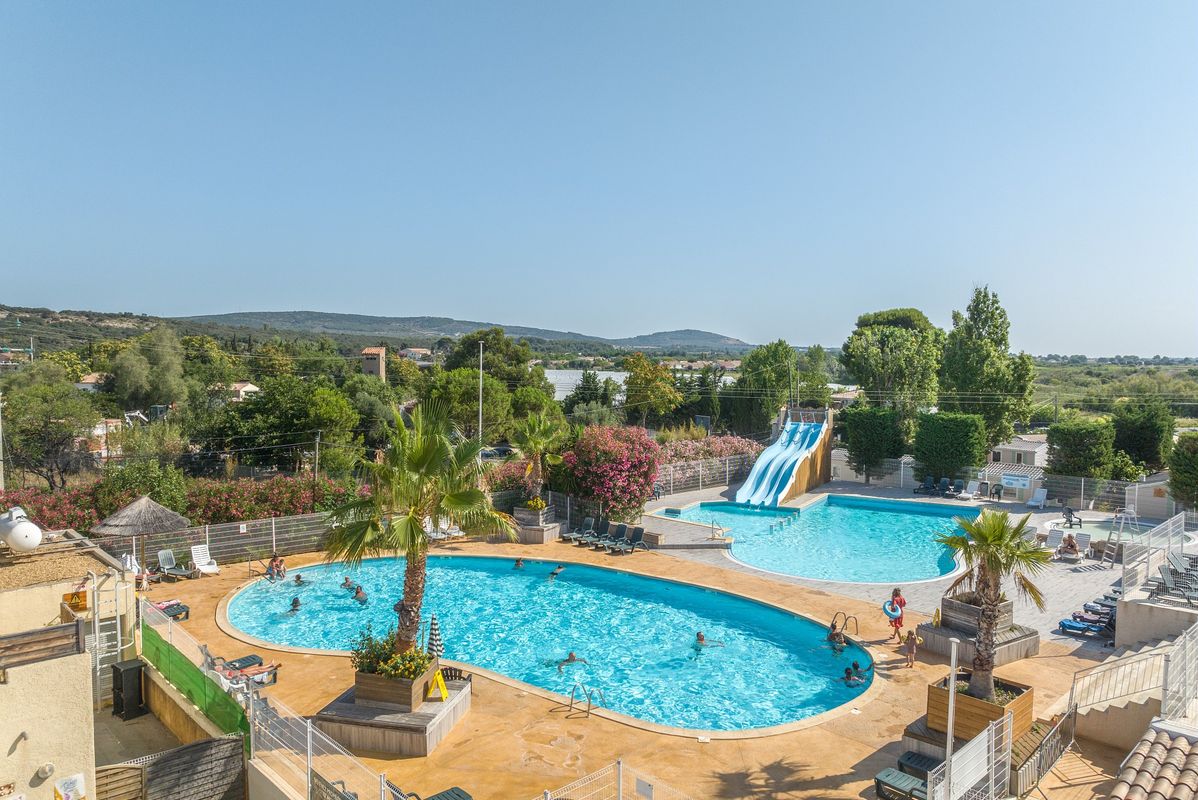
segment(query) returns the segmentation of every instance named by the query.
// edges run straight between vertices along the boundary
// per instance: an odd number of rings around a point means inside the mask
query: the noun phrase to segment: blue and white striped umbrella
[[[426,652],[433,657],[439,658],[443,656],[444,652],[444,647],[437,617],[433,614],[430,622]]]

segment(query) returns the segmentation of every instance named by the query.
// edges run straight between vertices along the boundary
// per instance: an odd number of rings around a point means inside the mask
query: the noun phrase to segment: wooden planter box
[[[375,674],[355,672],[354,703],[382,707],[407,713],[418,709],[424,701],[439,665],[439,659],[434,659],[428,670],[415,680],[390,678]]]
[[[976,635],[981,612],[980,608],[950,597],[946,596],[941,599],[941,626],[964,632],[972,635]],[[999,606],[999,612],[996,627],[997,631],[1005,630],[1013,626],[1013,601],[1003,601]]]
[[[1013,714],[1012,741],[1017,740],[1031,729],[1033,721],[1034,691],[1032,687],[1005,680],[995,681],[1011,689],[1022,690],[1021,694],[1004,706],[977,699],[962,693],[956,695],[954,726],[954,736],[969,740],[981,733],[991,722],[1002,719],[1009,711]],[[944,681],[927,686],[927,724],[930,729],[946,733],[948,729],[947,715],[949,690],[947,676]],[[969,671],[960,671],[959,680],[969,680]]]
[[[551,505],[539,511],[527,508],[522,505],[518,505],[513,508],[513,515],[517,522],[523,527],[543,528],[555,522],[556,516],[555,508]]]

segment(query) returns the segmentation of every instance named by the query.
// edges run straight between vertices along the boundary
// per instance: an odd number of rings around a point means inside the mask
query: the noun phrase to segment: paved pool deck
[[[888,628],[871,592],[862,597],[826,584],[814,586],[738,567],[733,561],[708,561],[680,551],[644,552],[618,557],[561,543],[529,545],[465,542],[433,548],[437,554],[484,554],[611,566],[650,576],[679,580],[730,591],[824,621],[839,609],[860,617],[862,642],[875,661],[877,690],[864,695],[806,728],[773,736],[701,742],[695,738],[663,734],[611,719],[566,716],[557,703],[513,683],[475,674],[472,710],[430,757],[395,759],[359,754],[371,767],[386,772],[394,784],[424,796],[458,784],[478,799],[531,800],[620,758],[695,798],[872,798],[872,776],[896,762],[903,728],[925,712],[927,684],[946,675],[945,660],[922,653],[914,669],[907,669],[897,649],[886,641]],[[245,643],[217,625],[217,604],[248,579],[247,564],[228,564],[219,576],[156,586],[149,599],[178,597],[192,607],[191,619],[181,626],[220,655],[236,657],[253,651],[281,664],[279,683],[264,692],[304,714],[313,714],[353,682],[348,657],[270,650]],[[998,669],[999,676],[1035,686],[1035,713],[1044,714],[1069,689],[1074,671],[1093,665],[1104,654],[1047,640],[1038,656]],[[291,570],[322,560],[322,553],[288,558]],[[908,610],[912,623],[924,619],[918,607]],[[711,691],[720,692],[720,675],[712,674]]]
[[[1029,601],[1018,597],[1012,585],[1005,586],[1008,596],[1015,600],[1015,622],[1040,631],[1043,641],[1055,642],[1070,650],[1083,651],[1089,657],[1104,658],[1102,645],[1060,634],[1057,630],[1058,621],[1120,582],[1122,570],[1087,559],[1080,563],[1053,562],[1033,580],[1045,594],[1047,608],[1042,611]],[[880,604],[889,598],[893,586],[888,585],[811,580],[764,571],[736,560],[734,542],[731,550],[707,549],[682,549],[663,551],[674,557],[805,587],[860,600],[872,605],[869,615],[881,619]],[[1041,511],[1027,508],[1023,503],[997,503],[926,497],[907,490],[882,487],[868,487],[860,483],[840,481],[827,484],[786,504],[789,508],[801,506],[824,495],[853,495],[886,499],[916,500],[951,507],[999,508],[1015,515],[1032,514],[1031,524],[1043,532],[1049,522],[1061,519],[1060,509]],[[668,507],[678,507],[705,501],[734,500],[737,486],[731,486],[669,496],[648,504],[642,523],[649,530],[659,529],[665,523],[688,528],[700,527],[653,517],[652,512]],[[930,616],[939,606],[940,600],[955,578],[937,580],[901,585],[908,603],[907,610]]]

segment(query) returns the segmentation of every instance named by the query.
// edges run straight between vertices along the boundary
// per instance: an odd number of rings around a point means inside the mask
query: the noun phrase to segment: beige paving
[[[552,700],[482,676],[475,676],[472,710],[434,754],[428,758],[364,759],[407,791],[427,794],[458,784],[478,798],[533,798],[620,758],[697,798],[872,798],[872,775],[895,762],[903,727],[924,713],[927,683],[945,675],[944,661],[922,658],[915,668],[906,670],[896,649],[884,641],[889,630],[876,604],[817,589],[657,553],[643,553],[617,558],[559,543],[535,547],[506,544],[464,543],[436,548],[439,553],[483,554],[602,564],[732,591],[825,621],[840,609],[860,617],[862,639],[877,663],[877,689],[862,697],[856,712],[841,713],[805,729],[773,736],[702,743],[693,738],[655,733],[609,719],[566,716]],[[304,714],[314,713],[353,681],[347,657],[279,652],[261,654],[282,663],[279,683],[267,692]],[[247,579],[247,566],[227,565],[222,576],[161,586],[152,592],[155,597],[177,596],[192,606],[192,618],[182,626],[219,654],[234,657],[256,649],[229,636],[216,625],[218,601]],[[999,669],[999,675],[1036,686],[1036,712],[1042,714],[1070,686],[1073,672],[1094,663],[1048,641],[1038,657]],[[292,569],[322,559],[319,554],[288,559]],[[923,618],[913,612],[907,616],[915,623]],[[712,691],[719,691],[718,680],[713,678]]]

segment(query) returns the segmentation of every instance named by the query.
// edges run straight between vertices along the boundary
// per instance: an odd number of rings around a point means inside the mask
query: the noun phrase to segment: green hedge
[[[965,468],[978,466],[984,462],[986,453],[986,428],[984,418],[980,415],[946,412],[924,414],[920,416],[914,443],[914,455],[920,466],[916,471],[916,477],[921,480],[929,475],[935,478],[946,477],[957,480]]]
[[[168,643],[148,624],[142,623],[143,658],[156,667],[161,674],[225,733],[249,733],[249,726],[245,713],[241,706],[218,685],[180,652]]]

